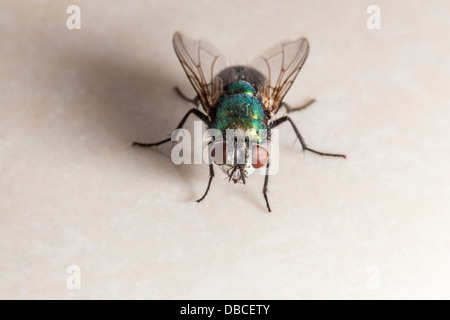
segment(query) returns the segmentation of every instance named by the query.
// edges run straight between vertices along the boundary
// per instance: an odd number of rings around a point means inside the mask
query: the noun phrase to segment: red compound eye
[[[226,151],[227,147],[227,143],[225,142],[218,142],[213,145],[211,152],[211,156],[213,161],[218,165],[225,165],[226,163],[227,155]]]
[[[252,166],[256,169],[260,168],[266,164],[268,160],[269,156],[268,151],[264,148],[258,145],[253,146],[252,157]]]

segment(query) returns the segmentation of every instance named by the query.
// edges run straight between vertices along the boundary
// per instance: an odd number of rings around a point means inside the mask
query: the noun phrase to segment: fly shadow
[[[62,52],[59,61],[61,70],[73,70],[66,72],[70,75],[71,81],[65,83],[71,85],[76,89],[67,91],[73,96],[65,97],[70,101],[69,108],[76,108],[77,121],[84,121],[85,134],[89,135],[89,139],[102,139],[112,147],[121,149],[127,152],[139,154],[135,169],[144,172],[151,170],[155,170],[164,175],[174,175],[174,166],[170,158],[170,143],[165,147],[142,149],[132,147],[132,142],[137,140],[150,141],[157,141],[170,135],[183,115],[191,106],[179,98],[174,89],[177,82],[176,75],[172,75],[164,70],[164,66],[153,64],[150,57],[146,62],[138,61],[130,52],[107,52],[100,47],[88,48],[83,47]],[[187,166],[180,167],[176,166],[175,171],[188,184],[195,172]],[[165,157],[167,165],[156,168],[153,162],[162,163],[158,157]],[[169,60],[178,66],[178,62],[174,54]],[[184,73],[180,67],[177,74],[184,80]],[[195,190],[188,199],[196,198]]]

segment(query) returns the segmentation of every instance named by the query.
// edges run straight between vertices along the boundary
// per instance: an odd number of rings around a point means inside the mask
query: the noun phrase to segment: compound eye
[[[218,165],[224,165],[226,164],[227,156],[227,143],[225,142],[217,142],[212,146],[211,155],[213,161]]]
[[[252,155],[252,166],[256,169],[260,168],[266,164],[268,160],[269,156],[268,151],[264,148],[258,145],[254,145],[256,146],[253,146]]]

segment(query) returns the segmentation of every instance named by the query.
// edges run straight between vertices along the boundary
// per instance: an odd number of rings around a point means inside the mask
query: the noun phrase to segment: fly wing
[[[290,88],[293,82],[297,76],[307,58],[309,51],[309,44],[306,38],[300,38],[293,41],[286,41],[276,45],[265,52],[254,61],[253,65],[266,76],[267,82],[263,91],[263,99],[265,104],[265,108],[270,111],[273,116],[276,113],[282,100]]]
[[[177,56],[186,74],[195,90],[206,113],[209,114],[209,110],[214,106],[220,94],[222,87],[220,80],[214,78],[215,71],[218,67],[218,64],[223,63],[223,57],[220,52],[207,42],[202,40],[194,40],[187,37],[180,32],[176,32],[173,37],[173,46]]]

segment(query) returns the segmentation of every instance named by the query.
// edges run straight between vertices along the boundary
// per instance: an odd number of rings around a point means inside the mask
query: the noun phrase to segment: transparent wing
[[[309,44],[306,38],[300,38],[293,41],[286,41],[276,45],[265,52],[253,62],[254,67],[264,74],[268,82],[263,90],[263,96],[266,109],[270,110],[273,115],[276,113],[282,100],[290,88],[293,82],[297,76],[307,58],[309,51]]]
[[[214,106],[216,101],[219,96],[222,89],[221,83],[215,77],[215,71],[223,65],[223,56],[211,45],[207,42],[202,40],[194,40],[187,37],[180,32],[176,32],[173,37],[173,46],[177,56],[192,85],[197,93],[199,98],[206,113]]]

